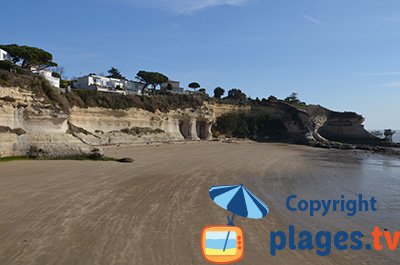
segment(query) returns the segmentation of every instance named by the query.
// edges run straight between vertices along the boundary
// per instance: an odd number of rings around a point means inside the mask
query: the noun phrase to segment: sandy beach
[[[249,220],[238,217],[235,223],[245,231],[245,257],[239,264],[396,264],[400,258],[400,251],[339,251],[334,248],[328,257],[318,257],[314,251],[292,251],[288,249],[278,252],[274,258],[269,253],[269,235],[271,231],[287,231],[289,225],[295,225],[299,230],[362,231],[366,233],[363,242],[373,242],[369,233],[377,225],[390,231],[400,228],[400,160],[358,151],[329,150],[283,144],[231,143],[203,142],[205,143],[160,144],[112,147],[105,148],[106,155],[119,158],[132,157],[135,161],[130,164],[111,162],[77,161],[17,161],[0,163],[0,264],[8,265],[21,264],[69,264],[105,265],[128,264],[206,264],[200,251],[200,232],[205,225],[225,225],[227,212],[219,208],[208,196],[208,188],[213,185],[244,184],[269,205],[271,213],[261,220]],[[378,212],[360,213],[353,217],[348,217],[342,212],[325,217],[318,215],[311,217],[306,213],[296,213],[288,211],[285,206],[285,199],[292,194],[296,194],[305,199],[337,199],[340,195],[353,196],[363,194],[368,197],[375,196],[378,202]]]

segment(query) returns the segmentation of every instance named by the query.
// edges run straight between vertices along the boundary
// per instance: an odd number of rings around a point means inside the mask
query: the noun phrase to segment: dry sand
[[[23,264],[105,264],[205,264],[200,251],[200,233],[203,225],[226,224],[226,212],[215,205],[208,195],[208,186],[242,183],[270,205],[271,212],[264,220],[248,220],[238,217],[235,223],[245,231],[245,258],[238,264],[396,264],[400,258],[400,251],[333,251],[328,257],[319,257],[312,251],[280,251],[276,257],[269,256],[269,232],[277,230],[287,231],[288,225],[293,224],[299,229],[336,231],[340,230],[369,232],[376,225],[392,230],[400,228],[400,165],[396,160],[354,151],[334,151],[279,144],[242,143],[238,144],[210,143],[111,147],[106,149],[106,155],[118,157],[132,157],[136,161],[131,164],[111,162],[76,161],[20,161],[0,163],[0,265]],[[338,198],[342,193],[352,197],[360,193],[377,198],[379,211],[375,213],[364,213],[351,218],[339,213],[326,217],[310,217],[305,213],[291,213],[285,207],[286,197],[292,193],[308,199]],[[371,242],[371,236],[367,233],[364,242]]]

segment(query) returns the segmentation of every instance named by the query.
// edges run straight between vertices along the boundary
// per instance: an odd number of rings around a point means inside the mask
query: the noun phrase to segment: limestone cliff
[[[262,112],[277,118],[281,119],[287,129],[287,135],[284,137],[300,142],[314,141],[323,142],[339,142],[355,144],[378,144],[382,140],[374,136],[366,130],[363,125],[364,119],[361,115],[353,112],[335,112],[318,105],[293,106],[282,102],[270,102],[263,106],[259,106],[253,107],[252,111],[257,112]]]
[[[61,110],[52,108],[43,98],[35,96],[32,92],[19,88],[0,88],[0,129],[0,157],[11,156],[23,156],[27,155],[37,157],[37,156],[54,157],[73,157],[93,154],[98,151],[83,143],[78,139],[67,133],[69,116]]]
[[[72,107],[68,114],[56,105],[50,104],[43,98],[26,89],[7,87],[1,87],[0,92],[0,156],[20,156],[24,155],[54,157],[72,157],[82,155],[88,155],[99,152],[96,146],[115,144],[194,140],[208,140],[212,139],[211,129],[218,117],[230,112],[265,113],[282,121],[287,131],[282,137],[296,142],[312,139],[318,141],[373,142],[378,141],[362,127],[363,118],[355,113],[337,113],[318,106],[307,106],[303,108],[297,108],[281,102],[271,102],[262,106],[252,106],[229,104],[205,103],[197,108],[176,109],[165,112],[156,111],[152,112],[137,108],[119,109],[93,108],[86,108]]]
[[[4,88],[0,89],[0,129],[0,155],[5,156],[39,155],[51,157],[59,157],[84,155],[99,151],[94,146],[129,143],[141,143],[169,141],[200,140],[212,140],[211,127],[217,116],[227,112],[241,110],[247,108],[231,105],[211,105],[207,104],[195,109],[178,109],[164,113],[157,110],[155,113],[136,108],[121,110],[98,108],[81,108],[75,107],[70,110],[68,114],[58,108],[46,103],[45,99],[34,94],[31,91],[19,88]],[[130,128],[138,128],[155,129],[150,132],[131,134],[123,131]],[[18,129],[24,132],[19,135],[12,130]]]

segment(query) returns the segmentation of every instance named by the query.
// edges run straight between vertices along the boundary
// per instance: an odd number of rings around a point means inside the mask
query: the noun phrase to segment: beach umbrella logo
[[[212,200],[220,207],[231,212],[232,216],[227,216],[228,222],[227,226],[216,225],[203,228],[201,239],[201,245],[203,256],[207,261],[218,264],[227,264],[236,262],[242,259],[244,254],[244,234],[241,228],[235,226],[234,222],[235,216],[239,216],[252,219],[263,219],[269,212],[268,206],[245,187],[242,185],[226,185],[224,186],[212,186],[209,190],[209,194]]]

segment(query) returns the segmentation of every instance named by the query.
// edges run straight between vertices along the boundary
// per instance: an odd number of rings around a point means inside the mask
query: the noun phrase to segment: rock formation
[[[226,113],[233,112],[241,112],[266,113],[271,116],[282,120],[287,130],[286,138],[297,142],[312,141],[374,142],[378,141],[362,127],[363,118],[359,115],[354,113],[340,113],[331,111],[319,106],[307,106],[299,108],[280,102],[271,102],[264,106],[245,106],[230,104],[204,103],[201,107],[194,109],[177,109],[165,113],[158,111],[154,113],[136,108],[121,110],[98,108],[82,108],[74,107],[67,113],[28,90],[18,88],[0,87],[0,157],[9,156],[18,156],[71,157],[93,155],[100,154],[98,146],[115,144],[194,140],[212,140],[211,128],[217,118]]]

